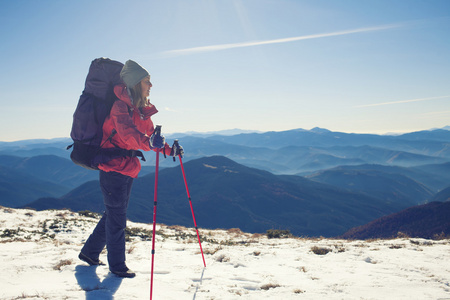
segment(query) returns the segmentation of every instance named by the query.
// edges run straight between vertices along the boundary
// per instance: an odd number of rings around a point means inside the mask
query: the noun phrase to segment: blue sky
[[[8,141],[39,138],[69,137],[73,112],[83,88],[90,62],[97,57],[107,57],[123,62],[131,58],[148,69],[152,76],[151,100],[160,111],[153,117],[154,123],[163,125],[163,132],[212,131],[236,128],[262,131],[320,127],[335,131],[366,133],[406,132],[448,126],[450,121],[450,1],[446,0],[294,0],[211,0],[129,1],[105,0],[49,1],[16,0],[0,2],[0,55],[2,63],[1,81],[0,141]]]

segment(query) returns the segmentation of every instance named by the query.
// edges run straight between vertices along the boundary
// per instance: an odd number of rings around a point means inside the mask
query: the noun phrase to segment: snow
[[[389,240],[354,241],[319,238],[298,238],[268,239],[266,235],[244,233],[237,229],[225,230],[215,230],[199,229],[207,265],[204,269],[195,230],[191,228],[158,224],[157,231],[153,299],[188,299],[192,300],[217,299],[450,299],[450,240],[431,240],[404,238]],[[150,299],[151,241],[144,235],[152,230],[151,224],[127,223],[134,233],[145,237],[133,236],[127,243],[127,265],[138,274],[134,279],[121,279],[110,273],[107,266],[89,266],[77,258],[81,246],[99,219],[64,210],[36,211],[0,207],[0,299]],[[315,254],[312,249],[329,251],[324,255]],[[106,251],[99,258],[106,262]]]

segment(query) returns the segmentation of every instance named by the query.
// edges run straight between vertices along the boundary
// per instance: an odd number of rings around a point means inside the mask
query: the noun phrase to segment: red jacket
[[[149,138],[152,134],[154,130],[154,125],[150,117],[158,112],[155,106],[144,107],[140,110],[132,104],[125,85],[118,85],[114,87],[114,92],[119,99],[113,105],[110,114],[106,119],[103,125],[103,140],[102,142],[103,148],[114,148],[115,145],[123,149],[132,150],[139,150],[150,151]],[[99,169],[107,172],[114,171],[130,177],[136,178],[141,168],[138,157],[121,157],[112,160],[107,163],[99,165]],[[171,148],[166,142],[164,150],[167,155],[170,155]],[[117,132],[112,138],[112,142],[108,140],[114,128]]]

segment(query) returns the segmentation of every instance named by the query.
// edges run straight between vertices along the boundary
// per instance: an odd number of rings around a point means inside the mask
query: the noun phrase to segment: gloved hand
[[[162,134],[161,136],[161,126],[159,125],[157,125],[152,135],[151,136],[149,141],[151,149],[152,148],[164,148],[165,144],[165,138]]]
[[[180,156],[182,158],[184,154],[184,150],[182,146],[180,144],[179,146],[178,140],[175,140],[172,146],[172,147],[171,151],[170,156],[177,157],[175,156]]]

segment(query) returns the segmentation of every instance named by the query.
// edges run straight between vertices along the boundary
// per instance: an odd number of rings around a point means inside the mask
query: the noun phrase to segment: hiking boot
[[[126,278],[133,278],[137,275],[135,273],[130,270],[126,267],[125,269],[118,271],[110,271],[114,274],[119,277]]]
[[[78,256],[80,260],[81,260],[87,263],[91,266],[96,265],[96,266],[101,265],[105,265],[102,261],[98,260],[94,260],[90,258],[81,252],[80,252],[79,256]]]

